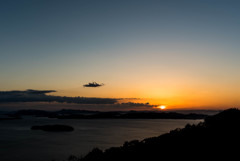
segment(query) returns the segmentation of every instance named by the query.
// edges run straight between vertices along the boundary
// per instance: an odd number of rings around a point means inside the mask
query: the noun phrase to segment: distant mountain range
[[[13,112],[9,115],[13,117],[20,117],[26,115],[31,115],[39,117],[45,117],[63,119],[203,119],[207,117],[207,115],[203,114],[197,114],[193,113],[185,114],[173,112],[165,112],[145,111],[117,111],[103,112],[97,111],[77,110],[66,110],[54,111],[34,110],[18,110],[20,111]]]

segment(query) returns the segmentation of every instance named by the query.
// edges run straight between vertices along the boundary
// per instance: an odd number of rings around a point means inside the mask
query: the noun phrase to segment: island
[[[43,125],[41,126],[33,126],[32,125],[31,130],[40,130],[52,132],[70,132],[74,130],[74,128],[70,126],[66,125]]]

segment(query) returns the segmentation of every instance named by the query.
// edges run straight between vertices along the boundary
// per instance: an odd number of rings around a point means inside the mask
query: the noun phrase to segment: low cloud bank
[[[119,99],[111,98],[100,98],[80,97],[66,97],[47,95],[46,94],[54,92],[57,92],[54,90],[36,90],[28,89],[30,90],[20,91],[0,91],[0,103],[5,103],[24,102],[51,102],[68,103],[87,104],[113,104],[117,102],[118,100]]]

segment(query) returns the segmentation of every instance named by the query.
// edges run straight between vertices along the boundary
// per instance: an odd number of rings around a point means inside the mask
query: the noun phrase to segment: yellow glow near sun
[[[166,106],[162,105],[161,104],[158,108],[162,110],[166,108]]]

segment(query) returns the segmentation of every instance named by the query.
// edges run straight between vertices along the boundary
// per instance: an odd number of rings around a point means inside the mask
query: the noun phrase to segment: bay
[[[10,120],[0,121],[0,161],[53,161],[51,160],[59,161],[67,160],[70,155],[74,155],[79,156],[87,154],[91,150],[96,147],[104,150],[105,148],[120,146],[126,141],[136,140],[142,140],[149,137],[158,136],[177,128],[183,128],[187,123],[196,124],[203,120],[155,119],[82,119],[78,120],[70,119],[56,119],[41,117],[24,117],[23,119],[17,120]],[[31,130],[31,126],[38,125],[45,125],[47,124],[60,124],[69,125],[76,129],[72,132],[48,132]]]

